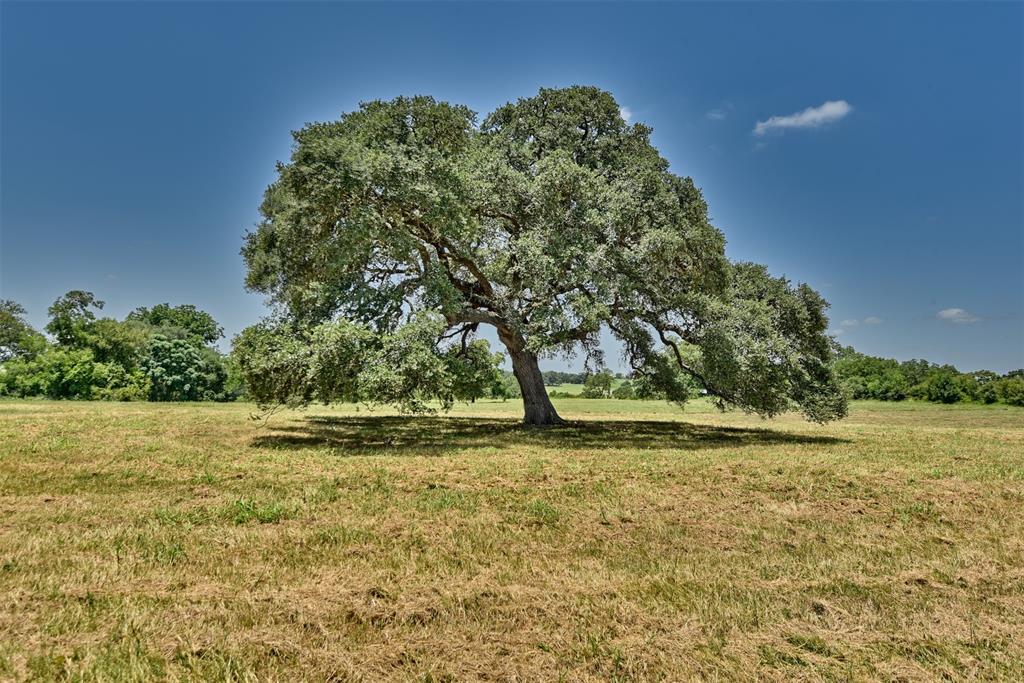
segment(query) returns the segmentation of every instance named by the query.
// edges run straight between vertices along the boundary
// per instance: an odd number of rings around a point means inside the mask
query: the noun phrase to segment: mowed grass
[[[1024,410],[1002,407],[857,404],[844,422],[822,427],[791,417],[768,421],[695,403],[684,411],[658,403],[570,399],[555,402],[573,425],[555,431],[519,427],[517,403],[480,402],[443,417],[412,418],[347,406],[278,413],[265,426],[249,419],[253,406],[0,402],[0,680],[508,680],[627,681],[709,679],[839,680],[1024,679]]]

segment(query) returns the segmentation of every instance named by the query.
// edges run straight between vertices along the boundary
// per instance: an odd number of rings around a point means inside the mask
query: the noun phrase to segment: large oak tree
[[[620,340],[632,371],[671,400],[682,401],[697,386],[724,403],[768,416],[797,407],[810,419],[824,421],[845,415],[846,405],[831,368],[825,300],[809,287],[771,276],[762,265],[729,262],[722,233],[709,222],[707,205],[691,178],[675,175],[650,141],[651,127],[625,122],[612,95],[591,86],[540,90],[539,95],[502,106],[479,123],[470,109],[421,96],[370,102],[332,122],[311,124],[296,132],[291,162],[279,164],[277,180],[266,190],[260,225],[247,235],[244,251],[250,289],[270,294],[279,307],[279,316],[245,332],[237,341],[243,368],[262,403],[347,399],[396,402],[415,409],[427,398],[449,399],[458,392],[451,370],[457,359],[472,358],[470,341],[481,325],[492,326],[508,354],[522,393],[527,424],[544,425],[561,422],[545,391],[537,357],[582,352],[600,363],[599,333],[605,328]]]

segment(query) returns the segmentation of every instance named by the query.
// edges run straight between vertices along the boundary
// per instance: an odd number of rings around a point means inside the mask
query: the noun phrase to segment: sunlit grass
[[[660,403],[562,398],[555,405],[573,424],[559,431],[521,428],[517,402],[479,402],[440,416],[413,418],[348,406],[276,414],[266,423],[252,421],[253,406],[0,402],[0,679],[149,680],[675,680],[695,678],[854,679],[1024,679],[1024,410],[1005,407],[857,403],[847,421],[822,427],[788,416],[772,422],[696,402],[683,411]]]

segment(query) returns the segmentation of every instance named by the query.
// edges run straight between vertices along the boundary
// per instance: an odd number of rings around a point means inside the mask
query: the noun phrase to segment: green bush
[[[149,383],[149,400],[160,401],[226,400],[224,389],[227,375],[222,357],[214,350],[207,347],[197,347],[193,341],[184,339],[170,339],[157,335],[150,342],[141,366]]]
[[[999,382],[995,381],[996,382],[989,382],[979,387],[977,394],[977,399],[986,404],[991,404],[996,402],[1000,399],[998,390]]]
[[[929,401],[938,403],[951,404],[961,401],[966,397],[956,375],[950,372],[937,372],[932,374],[925,380],[923,390],[925,398]]]
[[[1024,406],[1024,379],[1017,377],[1009,377],[999,381],[996,390],[1001,401],[1010,405],[1017,406]]]
[[[630,400],[636,398],[634,389],[630,381],[626,381],[612,391],[612,397],[617,399],[626,400]]]
[[[149,379],[143,371],[139,369],[129,371],[117,363],[95,363],[93,370],[93,385],[91,398],[101,400],[126,401],[147,401],[150,389]]]
[[[611,391],[613,376],[611,372],[606,370],[591,374],[587,377],[584,383],[584,387],[581,394],[581,398],[606,398],[611,396]]]

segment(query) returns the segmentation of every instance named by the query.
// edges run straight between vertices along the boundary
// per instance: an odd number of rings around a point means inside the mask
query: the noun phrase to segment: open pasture
[[[564,429],[523,429],[520,403],[479,402],[438,417],[406,417],[349,406],[277,413],[264,425],[248,419],[254,407],[242,404],[163,405],[25,401],[0,402],[0,679],[79,680],[683,680],[691,678],[805,680],[1023,679],[1024,675],[1024,409],[855,402],[848,420],[822,427],[788,417],[766,422],[740,413],[719,413],[700,400],[682,412],[666,404],[564,398],[556,406],[574,424]]]

